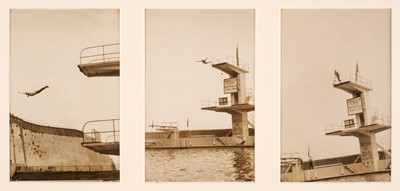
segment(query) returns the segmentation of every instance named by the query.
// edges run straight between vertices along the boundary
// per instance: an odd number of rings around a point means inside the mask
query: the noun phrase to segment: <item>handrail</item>
[[[116,133],[120,134],[119,133],[119,130],[116,130],[115,127],[115,121],[119,121],[119,119],[105,119],[101,120],[92,120],[85,123],[82,128],[83,136],[82,134],[83,143],[87,143],[87,141],[85,141],[85,135],[88,134],[93,134],[93,132],[85,132],[85,126],[91,123],[108,122],[112,122],[112,131],[97,131],[96,133],[104,134],[105,133],[113,133],[114,138],[114,142],[119,142],[116,139]],[[99,142],[97,141],[93,141],[93,137],[91,142]],[[96,129],[91,129],[94,130]]]
[[[354,82],[355,83],[359,84],[365,87],[372,89],[372,81],[366,78],[359,75],[355,76],[357,75],[353,73],[350,73],[349,76],[350,81]]]
[[[300,154],[297,152],[293,152],[291,153],[281,153],[281,159],[284,158],[282,159],[287,158],[300,158]]]
[[[119,133],[121,132],[117,130],[115,131],[109,131],[93,132],[94,131],[90,132],[85,132],[82,134],[87,135],[91,135],[91,141],[86,141],[85,139],[83,143],[97,143],[102,142],[101,140],[97,140],[94,136],[93,134],[95,133],[104,134],[108,134],[112,133],[112,135],[107,136],[106,140],[104,141],[105,143],[114,142],[119,142],[119,139],[116,138],[120,136]],[[108,140],[111,136],[113,139],[112,141],[108,141]]]
[[[334,132],[344,130],[344,128],[345,130],[344,125],[326,124],[328,125],[325,125],[325,134]]]
[[[359,75],[355,76],[357,75],[354,73],[350,73],[349,76],[349,81],[351,81],[351,82],[359,84],[370,89],[372,89],[372,81],[366,78]],[[334,76],[333,81],[333,85],[336,85],[342,83],[342,81],[339,81],[336,76]]]
[[[216,58],[212,58],[211,60],[211,64],[216,64],[225,62],[232,65],[237,66],[242,69],[248,71],[249,71],[249,63],[240,59],[239,60],[239,65],[237,65],[237,60],[236,56],[228,55],[226,59],[226,61],[222,61]]]
[[[255,117],[253,113],[249,112],[248,113],[248,120],[250,127],[254,128],[255,127],[254,123],[255,121]]]
[[[97,61],[105,63],[107,59],[107,61],[114,60],[119,60],[120,56],[118,55],[120,54],[119,47],[119,43],[114,43],[112,44],[108,44],[95,46],[87,47],[81,50],[80,55],[80,64],[91,63],[97,62]],[[109,56],[112,55],[114,56]]]
[[[111,137],[116,138],[114,137],[119,137],[119,135],[110,135],[105,139],[107,140],[104,142],[108,142],[108,139]],[[119,132],[119,131],[118,130],[118,132]],[[115,141],[114,140],[114,142],[115,142]]]
[[[235,65],[244,70],[249,71],[249,64],[247,62],[240,59],[239,60],[239,65],[237,65],[237,60],[236,56],[228,55],[227,58],[227,63],[232,64],[230,65]]]
[[[232,106],[231,96],[226,96],[227,100],[228,100],[225,105],[220,105],[219,100],[219,98],[216,98],[215,101],[207,100],[202,100],[201,104],[201,108],[211,107],[224,106]],[[245,103],[254,104],[254,94],[252,88],[248,88],[246,91],[246,95],[247,99]]]
[[[366,110],[369,111],[370,111],[372,115],[370,116],[371,122],[371,124],[387,125],[390,126],[391,124],[391,116],[382,114],[378,112],[378,107],[373,107],[373,108]],[[346,129],[344,123],[344,121],[342,121],[340,125],[336,124],[337,125],[331,124],[329,124],[325,125],[325,133],[329,133],[338,131],[345,130]],[[355,119],[354,120],[354,127],[351,128],[359,128],[360,125],[359,125]]]
[[[382,150],[389,150],[391,147],[391,143],[382,137],[378,135],[376,135],[378,147],[379,145],[383,147]]]

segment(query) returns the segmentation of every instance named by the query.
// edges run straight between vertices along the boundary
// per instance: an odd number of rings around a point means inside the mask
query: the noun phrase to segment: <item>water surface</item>
[[[254,148],[192,148],[188,149],[146,149],[145,172],[145,178],[146,182],[199,182],[214,182],[237,181],[254,181],[255,177],[254,168]]]

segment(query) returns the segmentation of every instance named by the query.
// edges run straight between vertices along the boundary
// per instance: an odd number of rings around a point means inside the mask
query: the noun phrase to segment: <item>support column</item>
[[[232,137],[234,137],[239,139],[242,141],[246,141],[247,136],[249,135],[248,130],[248,123],[247,112],[241,112],[233,114],[232,115]]]
[[[361,161],[364,165],[365,166],[367,171],[375,171],[379,170],[378,167],[379,156],[377,147],[376,138],[375,134],[373,133],[368,135],[364,134],[360,135],[359,137],[359,141],[361,157]]]

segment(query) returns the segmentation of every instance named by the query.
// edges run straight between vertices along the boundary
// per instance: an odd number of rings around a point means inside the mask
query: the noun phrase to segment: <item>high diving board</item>
[[[254,111],[255,107],[253,104],[245,103],[241,104],[239,104],[223,106],[215,106],[203,107],[200,109],[204,110],[208,110],[218,112],[223,112],[232,113],[240,111],[245,111],[247,112]]]
[[[120,63],[119,60],[117,61],[113,61],[96,63],[92,63],[82,64],[78,65],[79,70],[85,75],[88,77],[96,77],[115,76],[119,76],[120,66],[119,67]]]
[[[353,94],[355,92],[361,92],[370,91],[373,89],[365,85],[357,83],[350,81],[345,81],[347,82],[338,83],[340,84],[335,84],[334,87],[342,90],[351,94]]]
[[[97,143],[82,143],[82,146],[92,150],[99,153],[103,154],[112,155],[119,155],[119,142],[99,142]]]
[[[119,125],[116,125],[116,123],[119,124],[119,119],[107,119],[103,120],[97,120],[89,121],[85,123],[82,129],[82,141],[81,145],[89,149],[102,154],[115,155],[119,155]],[[97,127],[98,129],[102,129],[102,131],[97,130],[92,127]],[[112,125],[112,129],[107,125]],[[92,130],[84,130],[88,128]],[[87,127],[85,127],[89,124],[92,124]]]
[[[363,126],[359,128],[352,128],[339,130],[326,133],[326,135],[347,136],[356,136],[359,132],[359,134],[372,133],[377,133],[391,128],[392,127],[388,125],[378,124],[373,124],[369,125]]]
[[[115,76],[119,76],[120,65],[120,61],[119,42],[114,44],[109,44],[97,46],[88,47],[83,49],[80,54],[80,63],[78,67],[81,72],[88,77],[94,77]]]
[[[248,71],[238,66],[231,64],[230,64],[227,62],[221,62],[223,63],[213,64],[212,63],[212,67],[216,68],[230,75],[235,75],[241,73],[248,73]]]

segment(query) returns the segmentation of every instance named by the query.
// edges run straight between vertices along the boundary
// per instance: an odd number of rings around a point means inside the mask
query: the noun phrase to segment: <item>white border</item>
[[[141,190],[145,191],[170,190],[178,191],[183,190],[234,190],[294,190],[299,191],[322,190],[327,191],[332,190],[396,190],[400,183],[398,170],[399,166],[398,140],[399,136],[397,131],[399,110],[399,48],[399,14],[400,4],[398,0],[354,0],[350,2],[346,0],[272,0],[268,1],[258,0],[215,0],[211,1],[197,0],[84,0],[77,1],[64,0],[1,0],[0,5],[0,68],[0,116],[0,151],[0,189],[5,190],[33,190],[48,191],[94,190],[98,191],[107,190]],[[392,183],[280,183],[280,137],[280,19],[281,9],[289,8],[303,9],[318,8],[330,9],[379,8],[392,8],[392,147],[393,151],[392,178]],[[256,118],[257,128],[256,143],[256,183],[144,183],[144,139],[145,61],[144,9],[167,9],[256,9],[256,62],[255,87],[257,98]],[[9,141],[8,127],[9,99],[8,95],[9,83],[9,8],[54,9],[91,9],[95,8],[120,9],[121,71],[121,114],[121,129],[123,133],[121,137],[121,179],[119,183],[111,182],[9,182],[9,163],[8,159]]]

